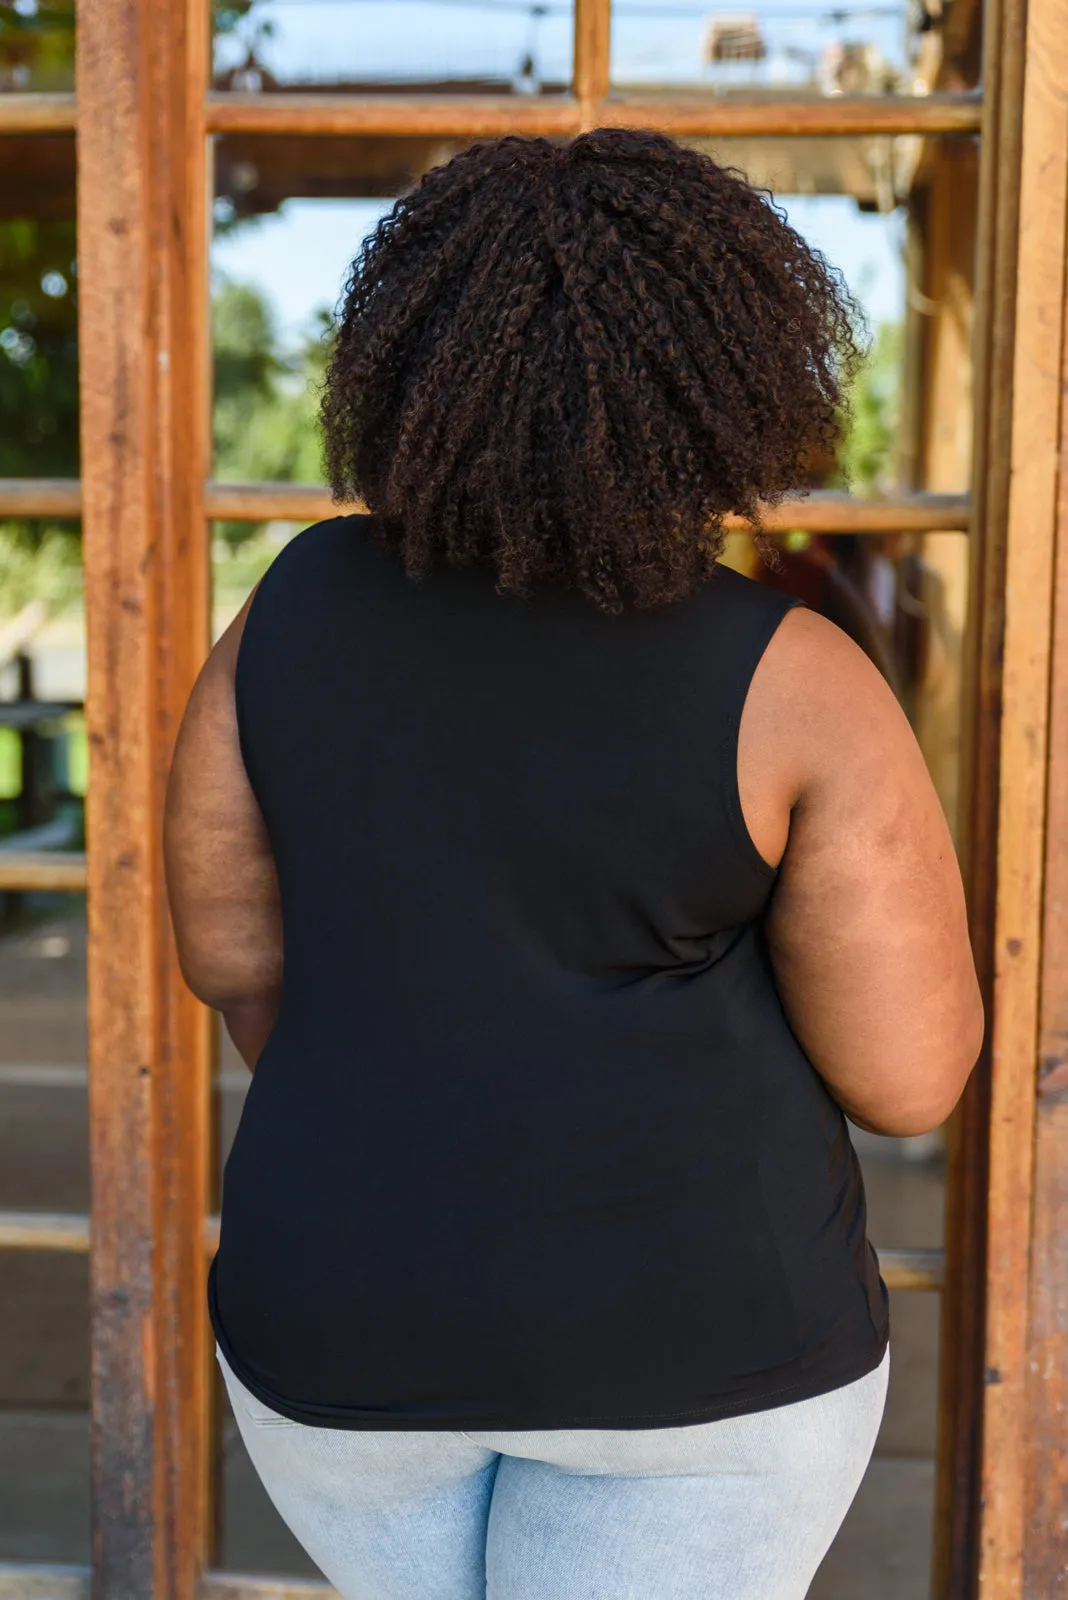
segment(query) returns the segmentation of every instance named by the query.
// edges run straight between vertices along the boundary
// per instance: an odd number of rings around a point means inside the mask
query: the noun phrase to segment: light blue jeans
[[[859,1487],[874,1446],[884,1408],[889,1371],[889,1349],[879,1369],[821,1397],[710,1423],[658,1429],[587,1429],[517,1432],[361,1431],[314,1427],[284,1419],[250,1394],[217,1351],[235,1416],[251,1460],[282,1519],[345,1600],[802,1600]]]

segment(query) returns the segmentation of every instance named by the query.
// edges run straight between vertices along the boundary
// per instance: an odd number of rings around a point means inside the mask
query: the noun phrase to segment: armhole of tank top
[[[234,708],[239,750],[250,784],[252,780],[246,744],[242,691],[243,664],[246,654],[246,643],[254,617],[263,600],[265,591],[272,585],[280,565],[284,565],[289,552],[302,537],[325,525],[323,521],[299,530],[282,546],[259,580],[247,612],[234,662],[233,688]],[[324,522],[335,522],[342,519],[333,517]]]
[[[740,673],[741,689],[731,721],[727,742],[728,761],[725,785],[726,808],[741,858],[770,886],[777,879],[780,867],[770,863],[764,858],[753,839],[743,810],[738,773],[740,726],[744,709],[757,668],[788,612],[806,604],[798,598],[784,596],[782,608],[772,615],[763,619],[759,630],[755,635],[752,649],[748,652]]]

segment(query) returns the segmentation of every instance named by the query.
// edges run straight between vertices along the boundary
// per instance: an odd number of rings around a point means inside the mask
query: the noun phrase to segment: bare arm
[[[854,1121],[877,1133],[907,1136],[941,1124],[955,1105],[982,1046],[983,1012],[967,931],[963,889],[949,831],[916,740],[891,690],[860,650],[838,629],[810,611],[788,614],[759,665],[746,703],[739,740],[739,780],[744,811],[759,850],[782,867],[767,919],[769,947],[784,1007],[797,1037],[839,1103]]]
[[[248,606],[248,602],[214,647],[196,681],[178,735],[167,791],[164,818],[164,856],[168,894],[182,973],[196,996],[222,1013],[227,1029],[251,1069],[275,1023],[282,976],[282,932],[276,872],[263,819],[247,778],[238,743],[233,687],[237,650]]]

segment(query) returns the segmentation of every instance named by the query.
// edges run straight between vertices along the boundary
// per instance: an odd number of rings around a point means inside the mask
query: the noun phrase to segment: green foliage
[[[78,383],[77,306],[74,221],[0,220],[0,476],[76,476],[78,471]]]
[[[64,91],[72,88],[74,63],[75,9],[72,0],[25,0],[17,7],[13,0],[0,0],[0,90]]]
[[[70,524],[49,525],[42,522],[23,524],[8,522],[0,525],[0,615],[13,615],[34,599],[42,600],[51,612],[59,612],[81,593],[81,549],[77,526]]]
[[[903,344],[903,329],[898,323],[882,323],[877,328],[871,353],[856,382],[852,398],[853,413],[849,432],[840,455],[839,467],[831,486],[849,485],[856,494],[870,495],[888,492],[894,488],[897,476],[897,450],[900,422]]]
[[[214,300],[215,396],[214,415],[215,475],[224,481],[321,482],[321,458],[317,419],[318,404],[317,387],[324,374],[330,318],[326,310],[318,312],[315,330],[291,353],[281,353],[271,314],[260,293],[248,285],[222,283]],[[216,532],[233,550],[257,535],[263,524],[221,523]]]

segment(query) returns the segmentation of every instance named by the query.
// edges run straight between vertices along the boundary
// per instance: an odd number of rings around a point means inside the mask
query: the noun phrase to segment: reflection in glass
[[[75,0],[0,0],[0,92],[71,92],[74,86]]]
[[[9,217],[0,213],[0,476],[31,477],[76,477],[78,466],[77,272],[74,220],[35,215]],[[5,142],[0,139],[0,182],[4,177]]]
[[[629,91],[788,91],[824,95],[851,94],[919,94],[938,88],[971,86],[976,81],[980,20],[977,9],[967,40],[958,31],[944,42],[941,10],[900,0],[858,0],[841,7],[821,6],[817,0],[777,0],[742,11],[702,6],[697,0],[618,0],[613,7],[611,62],[612,84]]]
[[[358,6],[330,0],[232,0],[214,5],[214,80],[216,88],[250,92],[309,86],[341,92],[372,92],[384,89],[527,95],[566,92],[572,72],[572,7],[569,0],[541,0],[527,5],[520,0],[363,0]]]
[[[280,140],[240,136],[218,140],[215,238],[216,476],[230,480],[322,481],[315,427],[317,379],[321,376],[332,312],[362,241],[396,194],[449,152],[427,140],[412,139]],[[848,487],[862,496],[928,483],[943,490],[966,487],[970,423],[965,403],[956,418],[957,445],[939,468],[916,456],[925,382],[938,370],[945,390],[968,398],[969,357],[967,335],[971,293],[965,254],[973,243],[967,223],[955,231],[961,260],[940,265],[943,253],[926,251],[923,198],[914,181],[915,153],[908,140],[768,139],[693,140],[714,157],[745,172],[754,184],[771,189],[793,225],[843,271],[871,334],[871,356],[855,392],[849,442],[841,460],[829,462],[815,487]],[[972,168],[954,156],[950,176],[958,198],[974,187]],[[960,330],[951,371],[944,358],[951,329]],[[920,351],[931,340],[944,353],[932,364]],[[931,292],[938,271],[950,288],[936,301]],[[946,434],[948,409],[940,405],[938,438]],[[941,155],[927,171],[941,170]]]

